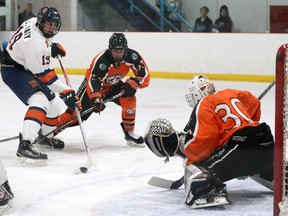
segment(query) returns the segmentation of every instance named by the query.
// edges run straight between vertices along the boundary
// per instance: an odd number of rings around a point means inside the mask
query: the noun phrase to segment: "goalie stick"
[[[179,189],[184,183],[184,176],[177,180],[170,180],[154,176],[150,178],[150,179],[148,182],[149,185],[162,188],[169,189]],[[274,80],[269,85],[259,96],[258,99],[261,100],[275,84],[276,81]],[[267,188],[271,190],[271,187],[267,186],[267,183],[262,183],[262,180],[257,177],[252,176],[251,179],[257,182]]]
[[[148,183],[149,185],[162,188],[169,189],[177,189],[181,187],[183,185],[184,181],[184,176],[183,176],[179,179],[175,181],[171,180],[169,180],[162,178],[154,176],[148,181]]]

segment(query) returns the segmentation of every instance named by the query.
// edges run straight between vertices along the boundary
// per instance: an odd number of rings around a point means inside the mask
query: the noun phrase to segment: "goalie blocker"
[[[262,123],[256,126],[248,126],[241,129],[234,133],[229,141],[222,147],[213,152],[209,157],[204,160],[185,167],[185,171],[184,178],[186,194],[186,199],[185,203],[193,208],[205,207],[228,204],[228,196],[223,182],[236,178],[251,176],[252,179],[273,190],[273,165],[274,143],[270,128],[266,123]],[[168,120],[159,118],[151,122],[147,128],[144,139],[146,144],[151,151],[159,157],[168,157],[178,156],[185,159],[184,146],[189,140],[193,139],[192,135],[188,133],[176,132]]]

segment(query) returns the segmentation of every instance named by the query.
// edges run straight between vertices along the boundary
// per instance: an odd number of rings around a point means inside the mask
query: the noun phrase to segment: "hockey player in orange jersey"
[[[105,105],[103,101],[116,95],[123,91],[125,92],[121,97],[114,100],[113,102],[122,107],[122,120],[121,125],[128,145],[133,146],[145,147],[143,137],[135,134],[134,129],[136,114],[136,95],[137,90],[148,86],[150,82],[150,73],[146,64],[138,52],[128,47],[127,39],[123,33],[113,33],[109,40],[109,47],[95,56],[92,61],[86,73],[85,78],[79,88],[77,94],[81,101],[82,105],[82,113],[92,107],[94,112],[99,113],[105,109]],[[68,109],[58,119],[58,125],[59,127],[75,117],[76,113]],[[134,76],[129,78],[124,82],[121,80],[126,77],[129,71],[133,72]],[[87,120],[92,113],[92,110],[91,112],[82,116],[82,120]],[[76,119],[70,126],[74,126],[78,124]]]
[[[147,129],[145,136],[145,142],[152,152],[158,156],[163,157],[179,156],[185,159],[185,169],[184,178],[186,194],[185,204],[193,208],[201,208],[219,205],[229,204],[228,196],[224,182],[236,178],[240,178],[249,176],[256,181],[265,186],[273,190],[273,167],[274,143],[270,128],[266,123],[260,123],[261,109],[260,100],[247,91],[243,91],[227,89],[215,92],[214,86],[206,76],[200,75],[193,78],[190,84],[189,92],[186,96],[187,102],[193,109],[191,116],[183,132],[176,132],[169,121],[165,119],[157,119],[151,122]]]

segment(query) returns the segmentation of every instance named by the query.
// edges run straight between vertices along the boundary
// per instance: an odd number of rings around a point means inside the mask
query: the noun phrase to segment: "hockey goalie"
[[[202,208],[220,205],[224,205],[229,203],[225,182],[235,178],[250,177],[273,191],[273,165],[274,145],[273,136],[268,125],[264,122],[259,122],[261,114],[260,104],[260,100],[247,91],[243,91],[227,89],[216,92],[213,85],[205,75],[194,76],[189,87],[189,92],[186,96],[187,103],[193,108],[191,116],[183,132],[178,132],[174,130],[171,124],[168,120],[159,118],[150,123],[145,134],[145,143],[153,153],[160,157],[168,157],[177,156],[182,157],[185,161],[184,183],[185,187],[186,195],[185,203],[192,208]]]

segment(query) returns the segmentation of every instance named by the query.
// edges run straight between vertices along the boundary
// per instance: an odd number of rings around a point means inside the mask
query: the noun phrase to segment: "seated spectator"
[[[227,6],[226,5],[222,5],[220,9],[220,16],[215,22],[212,31],[215,32],[232,32],[232,29],[233,23],[229,15],[229,11]]]
[[[193,28],[193,32],[211,32],[212,30],[212,21],[207,15],[209,12],[209,8],[205,6],[204,6],[200,8],[200,17],[195,20],[195,23]]]
[[[37,17],[33,14],[32,10],[33,6],[32,3],[27,3],[25,6],[25,10],[21,13],[18,16],[18,24],[19,26],[25,21],[33,17]]]

